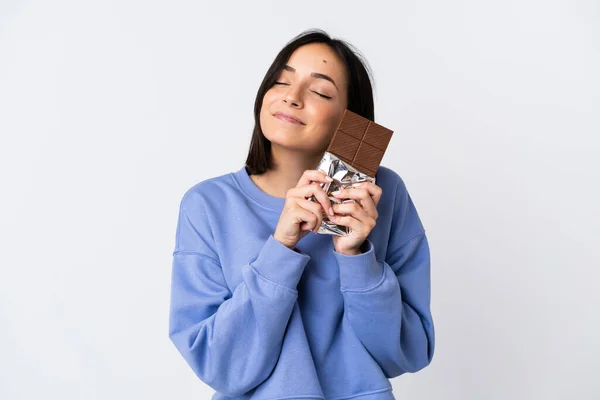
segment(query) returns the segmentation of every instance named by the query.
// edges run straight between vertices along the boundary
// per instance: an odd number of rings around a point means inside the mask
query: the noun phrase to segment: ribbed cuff
[[[339,266],[341,290],[343,291],[347,290],[356,291],[368,290],[372,288],[376,285],[381,282],[383,273],[383,265],[376,260],[373,244],[367,239],[365,241],[366,247],[365,252],[358,255],[349,256],[333,251]]]
[[[255,261],[250,263],[256,273],[269,280],[282,286],[296,290],[297,286],[305,267],[310,259],[310,256],[291,249],[287,247],[270,235]]]

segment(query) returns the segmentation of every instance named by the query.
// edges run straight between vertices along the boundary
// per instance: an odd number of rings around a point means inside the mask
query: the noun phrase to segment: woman
[[[430,263],[428,243],[420,220],[400,176],[382,165],[375,176],[377,185],[369,182],[337,194],[340,199],[355,199],[358,203],[332,204],[319,184],[327,182],[327,175],[315,170],[346,108],[374,121],[373,98],[369,75],[363,63],[344,41],[333,40],[322,31],[308,31],[295,38],[282,49],[265,76],[255,102],[255,127],[246,164],[240,171],[202,181],[187,191],[181,201],[173,262],[169,337],[200,379],[217,391],[212,399],[340,399],[381,400],[394,399],[388,378],[422,369],[430,363],[434,348],[434,329],[430,309]],[[316,235],[324,210],[335,223],[352,228],[347,236]],[[316,202],[306,200],[315,195]]]

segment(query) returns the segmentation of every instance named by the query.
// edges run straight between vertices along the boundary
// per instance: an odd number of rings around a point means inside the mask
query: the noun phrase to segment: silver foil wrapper
[[[337,204],[351,202],[356,202],[352,199],[342,199],[341,201],[331,194],[336,191],[349,188],[354,184],[367,181],[375,183],[375,178],[362,173],[340,159],[332,153],[325,152],[321,160],[318,165],[317,170],[324,172],[334,180],[332,182],[320,184],[321,187],[325,192],[333,204]],[[327,216],[329,214],[325,214],[321,225],[318,231],[319,234],[327,234],[341,236],[347,235],[350,231],[350,228],[332,223]],[[309,200],[316,201],[313,195]]]

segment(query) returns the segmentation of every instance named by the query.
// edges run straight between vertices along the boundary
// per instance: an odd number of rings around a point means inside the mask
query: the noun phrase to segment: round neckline
[[[250,177],[246,166],[244,166],[234,174],[236,180],[244,192],[256,202],[274,210],[280,211],[283,209],[285,202],[285,198],[281,198],[270,195],[261,190]]]

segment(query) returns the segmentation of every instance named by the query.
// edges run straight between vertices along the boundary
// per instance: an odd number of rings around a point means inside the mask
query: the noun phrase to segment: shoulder
[[[375,177],[376,179],[375,184],[381,188],[383,192],[395,197],[398,196],[404,196],[407,192],[406,186],[403,180],[399,174],[393,170],[387,167],[380,165]]]
[[[405,237],[410,237],[417,236],[425,232],[415,205],[411,197],[403,179],[394,171],[381,165],[376,175],[376,184],[381,183],[382,195],[380,202],[384,202],[385,206],[390,207],[386,209],[393,215],[393,220],[392,224],[401,228]]]
[[[181,201],[181,208],[191,208],[204,207],[209,204],[214,203],[221,203],[232,196],[232,194],[236,189],[232,172],[225,174],[205,179],[195,184],[186,190],[183,195]]]

